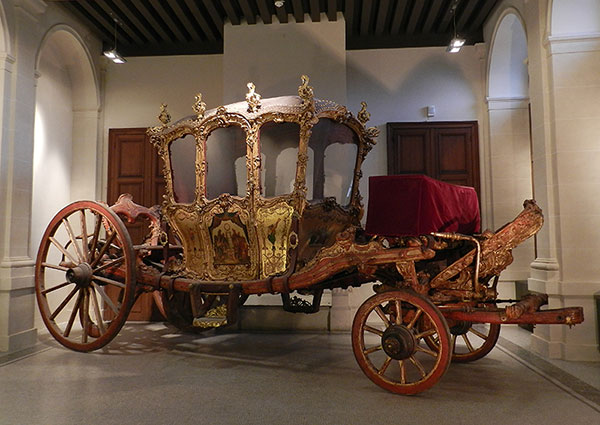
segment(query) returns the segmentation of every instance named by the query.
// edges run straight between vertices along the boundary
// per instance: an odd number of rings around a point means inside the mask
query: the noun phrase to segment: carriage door
[[[129,193],[133,195],[133,200],[138,204],[148,207],[161,203],[165,189],[164,178],[162,172],[162,161],[146,135],[146,128],[109,129],[108,180],[107,201],[110,206],[116,202],[120,194]],[[146,321],[151,319],[155,310],[152,294],[142,294],[133,307],[127,320],[136,321]],[[140,244],[148,233],[148,223],[144,220],[140,220],[133,225],[125,223],[134,244]],[[111,313],[107,309],[107,314]]]
[[[387,123],[388,175],[405,174],[422,174],[449,183],[473,187],[480,196],[479,183],[478,126],[476,121],[464,122],[428,122],[406,123]]]

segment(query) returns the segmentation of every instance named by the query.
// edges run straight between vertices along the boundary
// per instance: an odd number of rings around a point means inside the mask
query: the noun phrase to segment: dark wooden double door
[[[127,128],[123,129],[109,129],[108,181],[107,201],[110,206],[115,203],[120,194],[127,193],[131,194],[135,203],[148,207],[162,203],[163,195],[165,191],[165,184],[162,172],[162,161],[146,134],[146,128]],[[128,320],[145,321],[157,316],[157,310],[154,305],[152,294],[143,294],[135,303],[130,313]],[[149,232],[147,221],[132,224],[125,223],[134,244],[140,244]]]
[[[446,182],[466,186],[474,187],[478,195],[480,194],[478,135],[478,126],[476,121],[467,121],[463,122],[445,122],[387,123],[388,175],[405,174],[422,174]]]

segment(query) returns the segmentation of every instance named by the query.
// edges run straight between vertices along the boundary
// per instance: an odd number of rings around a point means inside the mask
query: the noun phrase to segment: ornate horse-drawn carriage
[[[77,351],[93,351],[109,343],[121,329],[138,294],[153,291],[160,295],[167,319],[181,329],[207,330],[237,323],[238,308],[252,294],[282,294],[284,310],[308,313],[317,312],[323,291],[375,282],[375,294],[359,308],[352,326],[352,346],[359,366],[374,383],[395,393],[414,394],[435,385],[452,361],[471,361],[484,356],[495,346],[502,323],[579,323],[584,319],[580,308],[537,311],[548,297],[533,294],[509,307],[499,308],[496,289],[499,273],[512,262],[511,250],[540,229],[543,221],[541,210],[530,200],[516,219],[498,231],[471,235],[443,232],[409,236],[368,235],[360,225],[363,212],[359,190],[361,166],[379,131],[365,126],[369,118],[365,103],[356,118],[342,106],[315,98],[305,76],[296,96],[261,100],[251,83],[245,101],[208,111],[198,95],[192,116],[172,124],[165,106],[160,114],[161,125],[147,130],[163,161],[166,184],[163,207],[147,208],[134,204],[130,196],[122,195],[113,207],[90,201],[78,201],[58,212],[43,236],[36,263],[36,293],[42,317],[51,334],[63,345]],[[143,244],[133,245],[121,218],[131,222],[142,218],[150,221],[150,234]],[[312,303],[294,295],[313,296]]]

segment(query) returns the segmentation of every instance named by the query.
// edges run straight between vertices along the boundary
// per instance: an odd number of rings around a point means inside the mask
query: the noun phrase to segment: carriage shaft
[[[505,324],[562,324],[573,325],[582,323],[584,319],[583,308],[579,307],[572,307],[557,309],[542,310],[534,312],[525,312],[519,317],[508,317],[505,309],[487,310],[476,310],[469,311],[469,308],[454,309],[453,307],[446,308],[442,307],[441,310],[446,319],[461,321],[482,323]]]

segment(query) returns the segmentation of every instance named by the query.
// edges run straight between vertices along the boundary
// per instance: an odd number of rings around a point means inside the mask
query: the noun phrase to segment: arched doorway
[[[95,199],[97,182],[98,111],[99,107],[97,81],[89,54],[77,34],[71,28],[60,25],[49,30],[41,43],[36,62],[36,88],[32,198],[32,208],[30,246],[30,257],[35,258],[41,237],[46,227],[57,211],[72,201],[80,199]]]
[[[516,10],[508,9],[498,21],[492,39],[488,67],[488,105],[490,141],[489,154],[490,158],[491,196],[492,209],[490,217],[492,226],[498,228],[514,218],[522,208],[523,200],[534,197],[532,178],[532,164],[530,123],[527,37],[523,22]],[[502,275],[499,287],[501,299],[516,297],[519,287],[527,288],[526,282],[530,273],[530,263],[535,260],[535,240],[531,239],[513,250],[514,262]]]

